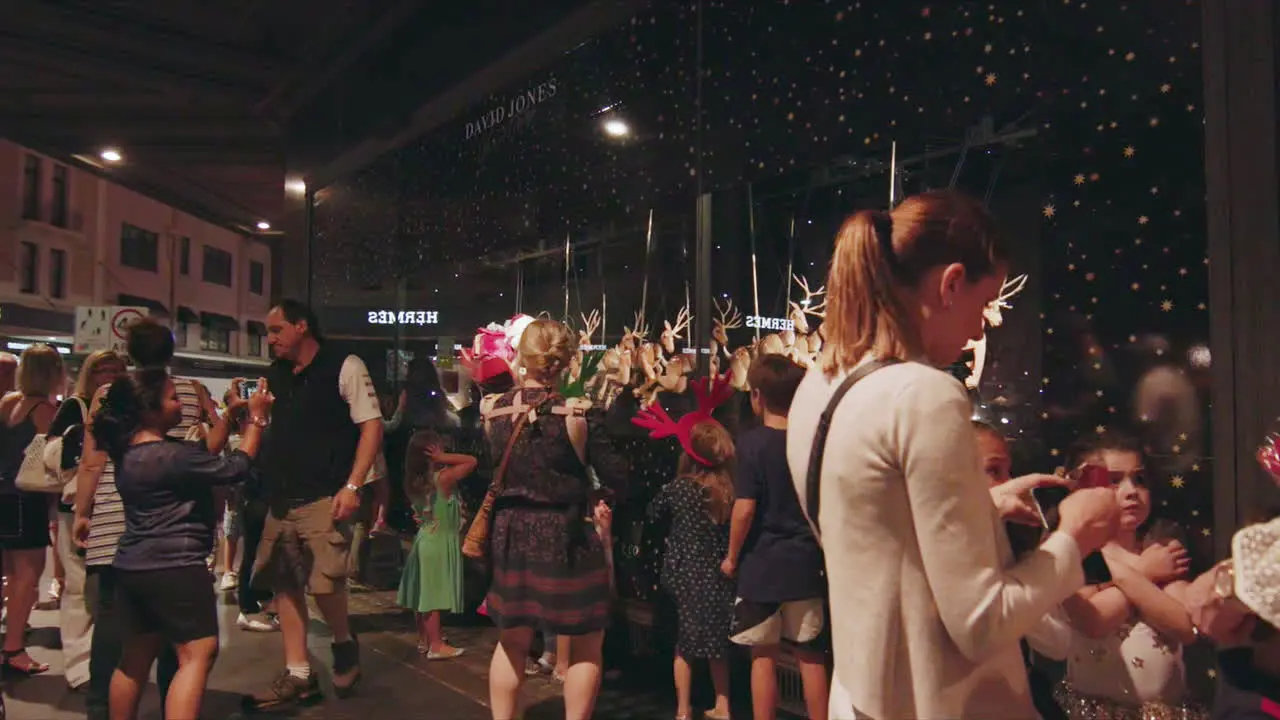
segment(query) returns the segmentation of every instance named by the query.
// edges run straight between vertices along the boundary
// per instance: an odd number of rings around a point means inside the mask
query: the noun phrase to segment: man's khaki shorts
[[[323,498],[307,504],[285,508],[274,507],[267,517],[255,560],[252,582],[255,586],[275,591],[304,590],[313,595],[324,595],[340,591],[345,588],[352,537],[352,526],[347,522],[333,522],[331,498]]]

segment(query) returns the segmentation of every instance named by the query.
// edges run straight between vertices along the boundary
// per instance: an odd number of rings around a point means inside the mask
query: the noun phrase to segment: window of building
[[[233,262],[231,253],[206,245],[203,254],[202,278],[206,282],[231,287],[233,274],[232,267]]]
[[[257,295],[262,295],[264,292],[264,265],[256,261],[251,261],[249,268],[249,280],[250,292]]]
[[[67,227],[68,223],[69,195],[68,168],[62,165],[55,165],[53,169],[52,182],[52,198],[50,222],[54,225],[60,227]]]
[[[191,238],[183,236],[179,238],[179,270],[180,274],[185,276],[190,274]]]
[[[201,350],[226,353],[230,351],[230,330],[203,325],[201,337]]]
[[[122,229],[120,263],[124,266],[154,272],[158,272],[158,234],[129,224],[124,222]]]
[[[175,328],[175,339],[176,345],[180,348],[186,348],[188,341],[188,323],[182,322],[177,322]]]
[[[38,262],[39,250],[36,244],[24,241],[20,245],[19,272],[19,291],[26,294],[34,294],[38,292]]]
[[[262,336],[252,332],[248,337],[248,342],[249,346],[248,351],[249,355],[255,357],[260,357],[262,354]]]
[[[58,249],[51,249],[50,254],[49,297],[59,299],[66,297],[67,255],[66,250]]]
[[[41,160],[38,156],[27,154],[24,163],[23,198],[22,215],[24,219],[40,219],[41,193]]]

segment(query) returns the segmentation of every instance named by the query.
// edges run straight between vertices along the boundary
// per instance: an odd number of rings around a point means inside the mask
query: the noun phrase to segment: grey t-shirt
[[[125,529],[120,539],[113,565],[120,570],[140,571],[204,565],[212,549],[216,512],[213,499],[213,486],[241,482],[248,477],[251,462],[249,456],[238,450],[225,455],[212,455],[200,444],[167,440],[134,445],[127,449],[116,467],[115,484],[124,505]]]

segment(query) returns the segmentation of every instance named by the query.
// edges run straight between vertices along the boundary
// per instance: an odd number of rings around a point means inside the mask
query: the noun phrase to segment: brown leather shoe
[[[309,705],[323,700],[314,671],[306,680],[298,679],[284,669],[272,682],[269,686],[253,694],[242,697],[242,709],[247,712],[263,711],[268,712]]]
[[[331,647],[333,654],[333,682],[336,694],[341,698],[346,697],[354,692],[354,688],[360,678],[361,674],[358,641],[354,638],[341,643],[333,643]]]

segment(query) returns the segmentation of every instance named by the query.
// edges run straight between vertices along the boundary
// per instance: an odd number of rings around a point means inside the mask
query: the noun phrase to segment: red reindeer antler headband
[[[697,462],[710,468],[714,464],[696,453],[692,446],[691,437],[692,428],[704,421],[716,422],[712,416],[713,411],[731,397],[734,391],[729,382],[729,374],[713,378],[699,378],[690,383],[697,402],[697,408],[683,415],[678,421],[673,421],[661,405],[655,402],[647,408],[640,411],[631,420],[634,425],[650,430],[649,436],[653,439],[658,439],[675,436],[686,453]]]

